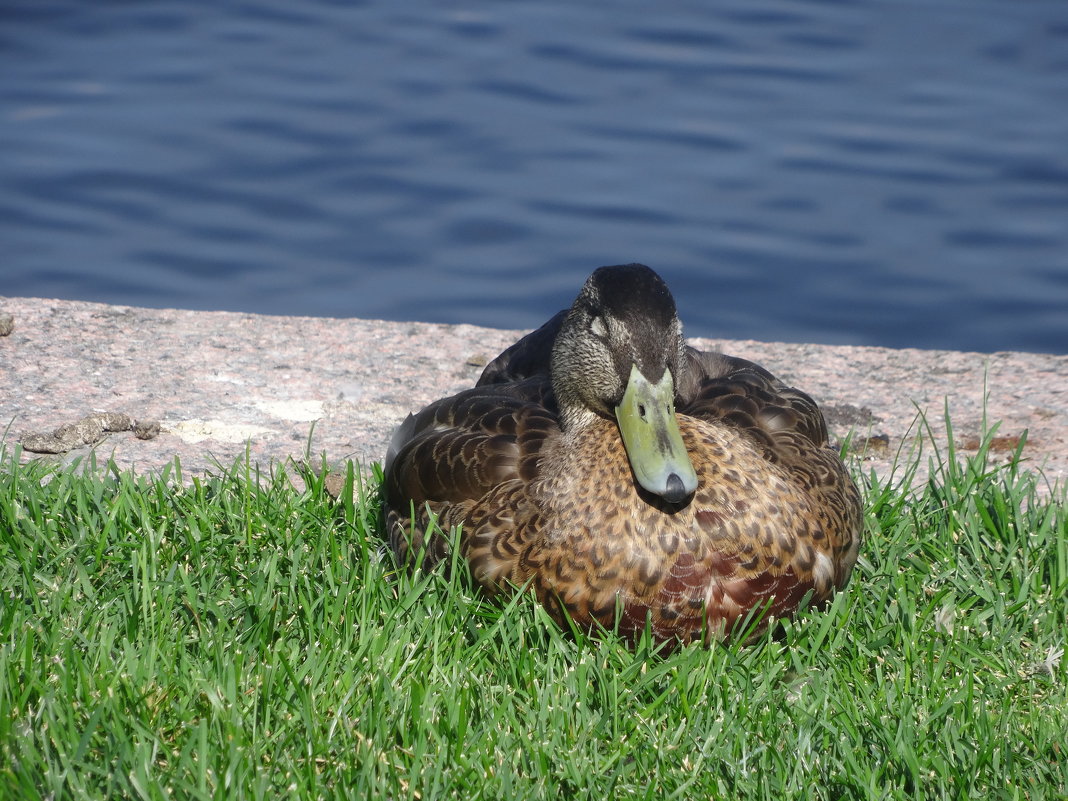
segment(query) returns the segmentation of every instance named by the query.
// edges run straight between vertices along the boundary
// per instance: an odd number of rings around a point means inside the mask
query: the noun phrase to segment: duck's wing
[[[424,542],[424,534],[433,514],[444,532],[465,520],[478,502],[494,489],[510,482],[528,482],[536,476],[538,454],[544,439],[559,428],[555,417],[539,401],[547,391],[541,378],[523,382],[471,389],[438,401],[406,419],[396,430],[388,451],[384,469],[384,512],[392,546],[402,562],[412,562],[425,547],[424,565],[431,565],[447,555],[447,543],[442,536]]]
[[[553,344],[568,311],[563,310],[537,329],[519,340],[504,351],[486,366],[476,386],[517,382],[533,377],[548,377],[550,373],[550,363]]]
[[[766,445],[783,444],[798,437],[806,441],[807,446],[826,446],[828,439],[826,421],[817,404],[807,393],[787,385],[758,364],[739,358],[717,353],[702,352],[688,346],[687,353],[688,374],[681,383],[678,394],[678,412],[702,419],[718,420],[748,432]]]

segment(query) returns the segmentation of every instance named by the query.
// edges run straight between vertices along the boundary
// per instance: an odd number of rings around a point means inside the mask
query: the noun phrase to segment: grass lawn
[[[161,478],[136,477],[101,466],[88,474],[19,463],[10,450],[0,457],[0,799],[194,798],[725,799],[1068,798],[1068,661],[1060,658],[1068,633],[1068,517],[1063,487],[1038,495],[1040,476],[941,453],[935,479],[917,491],[864,476],[869,531],[851,585],[832,605],[749,647],[691,647],[667,654],[560,631],[527,596],[503,605],[483,601],[463,573],[395,577],[377,529],[377,486],[357,487],[360,501],[336,503],[312,475],[305,491],[294,490],[280,470],[265,476],[243,464],[183,487],[178,464]]]

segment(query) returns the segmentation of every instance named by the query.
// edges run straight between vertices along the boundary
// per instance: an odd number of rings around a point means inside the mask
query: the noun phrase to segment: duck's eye
[[[602,317],[598,316],[593,316],[590,322],[590,329],[593,334],[600,337],[607,337],[607,329]]]

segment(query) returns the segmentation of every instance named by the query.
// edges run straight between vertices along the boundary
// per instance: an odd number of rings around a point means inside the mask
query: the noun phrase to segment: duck
[[[863,516],[860,493],[836,450],[829,445],[826,420],[815,401],[751,361],[687,345],[674,299],[662,277],[644,264],[599,267],[585,282],[572,305],[489,361],[474,387],[430,404],[398,425],[383,465],[383,516],[388,539],[399,566],[428,569],[459,556],[487,595],[530,591],[558,624],[592,632],[611,631],[635,643],[646,633],[657,643],[682,644],[757,638],[777,620],[794,616],[802,607],[820,607],[847,584],[858,557]]]

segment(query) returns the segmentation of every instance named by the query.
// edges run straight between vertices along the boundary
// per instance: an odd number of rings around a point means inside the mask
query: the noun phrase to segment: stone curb
[[[5,334],[0,336],[0,428],[9,447],[27,436],[54,436],[58,429],[84,422],[100,412],[127,415],[131,424],[116,432],[103,425],[98,437],[51,457],[24,452],[23,458],[52,458],[67,462],[95,451],[98,461],[112,458],[122,470],[156,471],[180,458],[185,478],[230,466],[247,452],[260,465],[310,456],[336,465],[355,458],[364,469],[383,459],[391,432],[409,411],[474,384],[485,362],[524,333],[472,326],[298,317],[141,308],[33,298],[0,298]],[[1063,483],[1068,471],[1068,356],[1011,352],[991,354],[745,341],[692,339],[695,346],[752,359],[813,396],[825,410],[835,438],[851,436],[860,470],[887,476],[914,452],[920,432],[929,433],[916,481],[927,475],[927,456],[946,453],[948,440],[943,411],[948,403],[955,448],[974,454],[987,430],[985,421],[999,423],[991,444],[992,460],[1007,460],[1027,434],[1021,455],[1051,483]]]

